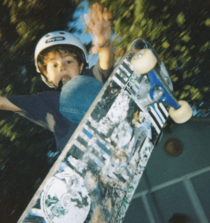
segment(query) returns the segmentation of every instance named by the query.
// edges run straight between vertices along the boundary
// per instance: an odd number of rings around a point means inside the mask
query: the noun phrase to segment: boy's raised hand
[[[109,45],[109,41],[111,30],[110,20],[111,18],[111,13],[108,12],[107,8],[105,8],[101,5],[97,3],[94,3],[90,8],[90,13],[89,15],[85,15],[85,18],[86,24],[90,33],[92,33],[93,37],[93,46],[91,50],[91,53],[95,54],[98,53],[99,49],[107,46],[108,43]]]

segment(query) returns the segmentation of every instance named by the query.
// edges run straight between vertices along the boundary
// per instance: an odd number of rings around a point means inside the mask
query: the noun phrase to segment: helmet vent
[[[52,34],[47,34],[46,37],[48,37]]]
[[[65,34],[65,32],[58,32],[61,34]]]

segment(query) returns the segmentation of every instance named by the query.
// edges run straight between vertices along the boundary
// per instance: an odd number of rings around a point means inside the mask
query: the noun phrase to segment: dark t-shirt
[[[23,111],[17,113],[25,117],[35,123],[53,132],[55,136],[57,148],[60,152],[64,147],[79,124],[73,123],[66,119],[59,111],[59,105],[60,91],[46,91],[41,93],[29,95],[13,96],[9,96],[7,97],[11,102]],[[104,83],[106,80],[102,74],[102,71],[99,66],[99,61],[97,64],[91,68],[84,71],[83,75],[94,77],[102,83]]]

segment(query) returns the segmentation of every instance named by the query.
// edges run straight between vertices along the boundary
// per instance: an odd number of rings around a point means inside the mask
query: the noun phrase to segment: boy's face
[[[63,51],[59,52],[61,53],[49,53],[48,55],[48,59],[46,63],[46,70],[47,74],[46,75],[49,81],[53,83],[58,87],[60,81],[62,81],[63,85],[64,85],[70,80],[77,76],[79,76],[83,68],[84,64],[79,65],[79,63],[73,56],[73,55],[66,53]]]

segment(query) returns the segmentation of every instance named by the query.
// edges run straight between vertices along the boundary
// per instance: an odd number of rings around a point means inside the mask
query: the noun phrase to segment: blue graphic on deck
[[[84,128],[83,131],[90,139],[94,136],[89,132],[89,131]]]
[[[101,148],[109,155],[111,155],[111,153],[109,149],[107,149],[107,147],[102,143],[98,140],[97,141],[97,145]]]

